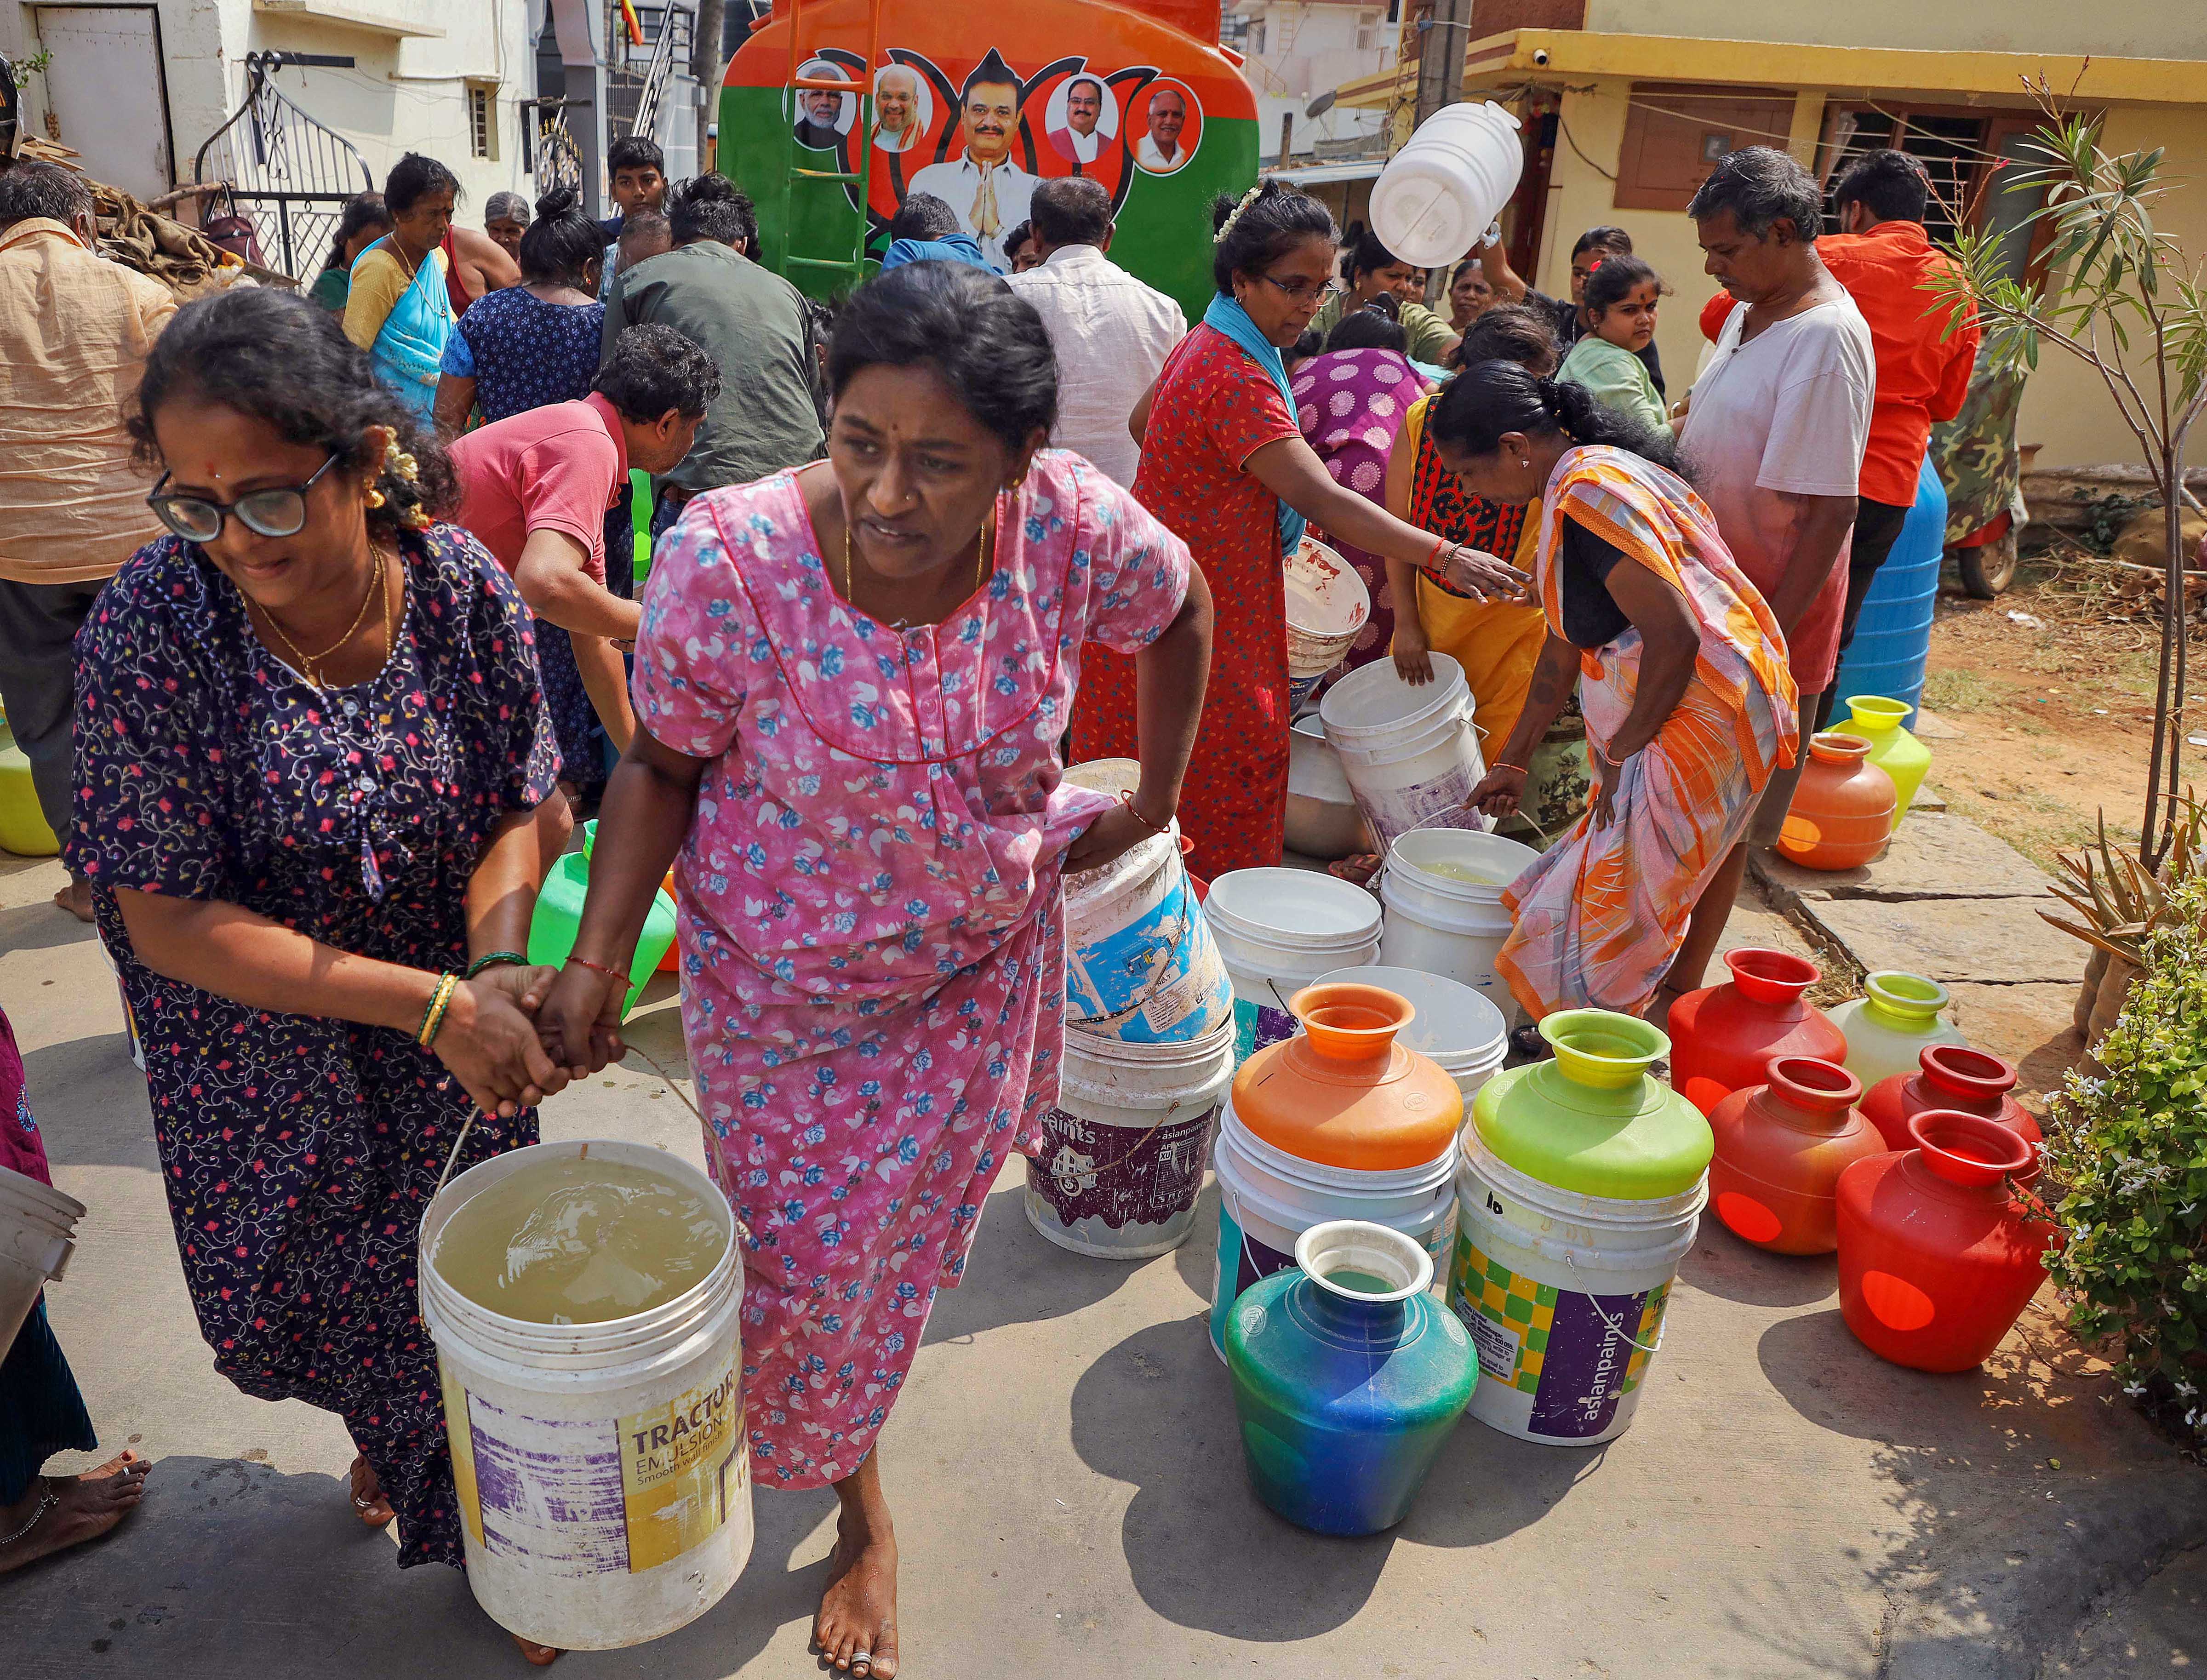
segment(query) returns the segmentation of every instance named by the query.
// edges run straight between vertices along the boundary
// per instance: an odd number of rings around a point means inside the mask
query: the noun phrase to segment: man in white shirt
[[[1152,93],[1148,104],[1148,129],[1136,146],[1136,162],[1140,168],[1151,173],[1172,173],[1187,162],[1188,154],[1180,143],[1187,117],[1187,99],[1178,89],[1168,87]]]
[[[1093,177],[1073,176],[1044,181],[1032,194],[1033,237],[1044,259],[1038,267],[1008,277],[1007,284],[1037,309],[1050,334],[1060,369],[1060,409],[1051,443],[1082,455],[1122,486],[1132,488],[1140,454],[1127,430],[1131,410],[1158,376],[1167,355],[1187,331],[1180,305],[1106,259],[1114,230],[1109,194]]]
[[[960,125],[966,152],[958,160],[931,164],[915,172],[907,190],[935,195],[950,206],[964,230],[972,234],[992,265],[1007,271],[1011,265],[1002,246],[1002,236],[1030,216],[1030,200],[1038,178],[1009,161],[1017,126],[1021,84],[994,49],[967,81],[961,102]]]
[[[1786,152],[1758,146],[1726,153],[1690,204],[1709,273],[1737,299],[1710,362],[1696,381],[1679,439],[1682,458],[1741,570],[1763,596],[1787,642],[1791,668],[1801,696],[1799,762],[1773,773],[1746,834],[1706,890],[1665,988],[1678,993],[1697,989],[1736,894],[1748,846],[1773,845],[1783,828],[1821,695],[1833,680],[1858,481],[1875,391],[1875,353],[1869,330],[1851,298],[1821,261],[1814,244],[1822,220],[1821,194],[1813,177]]]
[[[1047,136],[1056,151],[1069,160],[1083,164],[1095,162],[1104,139],[1098,129],[1103,107],[1103,85],[1094,77],[1083,75],[1068,83],[1065,104],[1065,126],[1050,129]]]
[[[880,71],[875,83],[876,122],[872,139],[875,146],[885,152],[902,153],[918,135],[920,89],[918,72],[906,66],[894,63]]]

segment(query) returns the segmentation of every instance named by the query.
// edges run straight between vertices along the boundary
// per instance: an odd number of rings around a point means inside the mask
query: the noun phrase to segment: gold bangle
[[[427,1010],[416,1041],[418,1045],[426,1050],[431,1047],[446,1016],[452,998],[460,982],[458,975],[447,972],[441,978]]]

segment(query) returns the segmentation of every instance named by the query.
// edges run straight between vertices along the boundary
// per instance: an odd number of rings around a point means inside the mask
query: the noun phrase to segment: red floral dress
[[[1288,761],[1289,715],[1283,566],[1277,531],[1278,498],[1241,468],[1265,444],[1301,436],[1295,417],[1271,377],[1225,335],[1199,324],[1170,352],[1157,384],[1134,496],[1188,545],[1209,585],[1217,609],[1217,632],[1200,726],[1178,812],[1182,831],[1195,843],[1191,864],[1203,876],[1280,864]],[[1075,760],[1136,756],[1135,675],[1133,660],[1098,647],[1089,655],[1074,718]]]

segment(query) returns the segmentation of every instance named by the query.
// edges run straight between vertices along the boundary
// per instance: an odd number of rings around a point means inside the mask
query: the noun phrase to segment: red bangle
[[[565,960],[568,964],[583,966],[589,970],[625,983],[629,980],[630,977],[612,967],[592,961],[571,954]]]
[[[1444,550],[1450,546],[1449,539],[1443,535],[1436,537],[1433,548],[1429,553],[1422,569],[1431,572],[1439,570],[1440,558]]]

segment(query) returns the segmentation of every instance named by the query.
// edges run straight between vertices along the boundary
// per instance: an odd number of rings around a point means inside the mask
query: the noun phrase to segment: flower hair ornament
[[[394,435],[387,440],[383,462],[384,470],[410,486],[418,487],[420,482],[418,462],[414,455],[402,449]],[[400,522],[410,529],[426,530],[434,522],[418,499],[400,512]],[[370,506],[381,506],[384,499],[380,491],[371,490],[369,500]]]
[[[1214,236],[1214,245],[1222,243],[1243,213],[1261,194],[1264,183],[1260,182],[1250,188],[1242,195]]]

